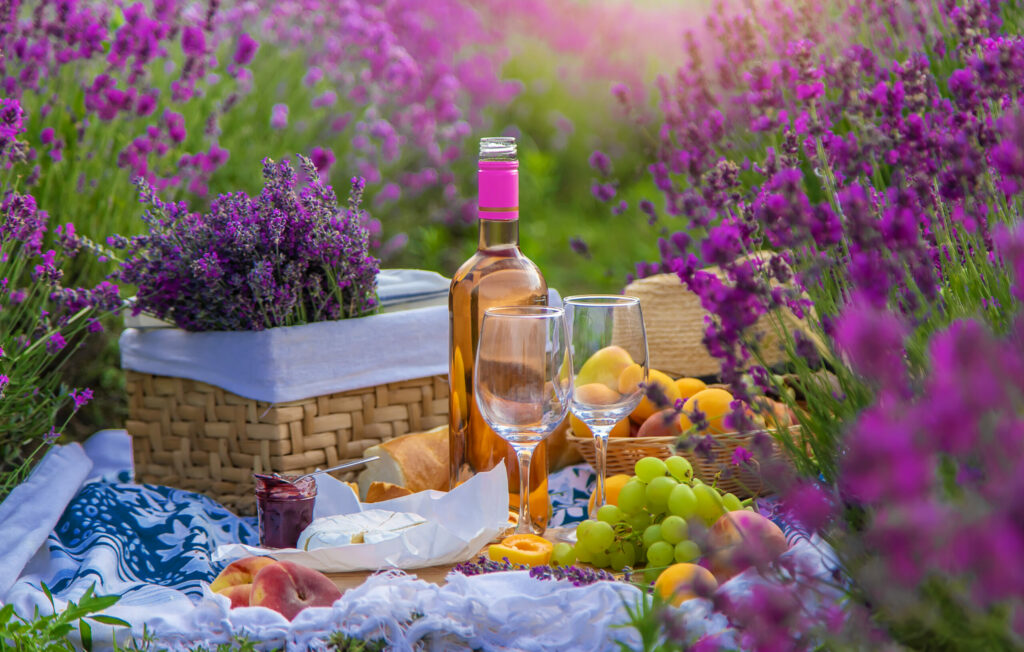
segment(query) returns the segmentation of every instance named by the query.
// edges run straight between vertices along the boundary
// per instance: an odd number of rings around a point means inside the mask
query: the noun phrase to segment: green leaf
[[[44,582],[41,582],[41,587],[49,602],[51,606],[55,612],[56,608],[52,594],[50,590]]]
[[[103,615],[94,615],[89,617],[90,619],[103,624],[125,627],[131,627],[130,623],[122,619],[113,616]]]
[[[0,611],[0,624],[7,623],[11,618],[14,613],[14,608],[13,604],[8,604],[3,607]]]
[[[91,652],[92,648],[92,629],[88,622],[84,619],[79,621],[79,629],[81,636],[83,647],[87,652]]]

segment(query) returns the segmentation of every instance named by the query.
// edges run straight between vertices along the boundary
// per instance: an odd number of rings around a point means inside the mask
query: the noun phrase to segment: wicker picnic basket
[[[431,376],[276,404],[241,397],[221,388],[197,381],[126,370],[129,415],[125,427],[132,436],[136,478],[140,482],[168,485],[209,495],[240,514],[255,515],[253,472],[306,473],[361,457],[367,447],[408,432],[425,430],[448,422],[448,384],[446,376]],[[351,481],[361,469],[357,468],[335,477]]]
[[[675,444],[679,441],[679,437],[613,437],[608,440],[606,463],[606,472],[608,476],[616,474],[634,475],[634,464],[642,458],[649,456],[664,459],[672,455],[679,455],[688,459],[693,467],[695,476],[707,484],[715,484],[723,493],[730,492],[741,498],[759,495],[767,490],[760,475],[756,472],[757,463],[753,461],[753,469],[731,465],[735,449],[741,446],[748,450],[753,448],[752,441],[755,433],[727,433],[714,436],[718,445],[713,447],[711,459],[692,451],[676,451]],[[572,433],[567,437],[590,465],[596,469],[597,456],[592,436],[579,437]],[[800,426],[788,427],[788,434],[794,438],[800,437]],[[722,470],[732,468],[735,472],[717,477]],[[783,455],[777,443],[774,450],[777,457]],[[770,436],[777,434],[769,431]]]

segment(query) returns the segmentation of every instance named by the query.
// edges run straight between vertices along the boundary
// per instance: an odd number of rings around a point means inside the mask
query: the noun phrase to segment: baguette
[[[448,491],[449,485],[448,425],[444,425],[424,432],[404,435],[367,448],[363,455],[367,457],[377,455],[380,459],[367,464],[357,479],[361,495],[365,495],[373,482],[385,482],[404,487],[413,493],[425,490]]]

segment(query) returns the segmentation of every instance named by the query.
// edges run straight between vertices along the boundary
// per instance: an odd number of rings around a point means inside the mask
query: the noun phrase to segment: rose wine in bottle
[[[473,393],[473,381],[475,353],[484,312],[490,307],[547,304],[547,285],[537,266],[520,251],[518,231],[518,164],[515,138],[492,137],[481,139],[478,176],[479,188],[479,236],[477,252],[458,269],[452,280],[449,298],[450,333],[449,405],[450,483],[453,488],[476,473],[491,469],[504,459],[509,475],[510,506],[518,509],[519,493],[518,463],[512,447],[488,427],[478,408]],[[530,511],[535,531],[544,532],[550,513],[550,505],[547,492],[547,465],[546,446],[543,441],[534,451],[530,473]]]

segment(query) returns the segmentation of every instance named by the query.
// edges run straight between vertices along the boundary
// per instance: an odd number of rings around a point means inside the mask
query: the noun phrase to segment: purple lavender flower
[[[336,159],[333,151],[329,148],[314,147],[311,151],[310,157],[319,174],[326,176]]]
[[[238,43],[232,59],[236,65],[243,66],[248,65],[253,59],[259,47],[259,43],[247,33],[242,33],[238,38]]]
[[[150,233],[130,239],[114,239],[128,251],[118,273],[119,279],[138,286],[135,311],[144,310],[188,330],[260,330],[271,327],[356,316],[374,309],[378,261],[368,254],[369,235],[364,225],[370,220],[360,206],[365,182],[355,177],[347,211],[339,208],[332,189],[322,183],[313,161],[299,156],[309,184],[296,188],[296,171],[286,162],[264,161],[264,189],[256,198],[239,193],[218,196],[207,215],[190,214],[184,204],[163,203],[144,182],[140,182],[140,200],[149,206],[143,216]]]
[[[272,128],[279,129],[284,129],[288,124],[288,105],[278,103],[273,106],[272,109],[270,124]]]
[[[46,343],[46,349],[49,354],[55,354],[61,350],[64,349],[67,343],[65,339],[60,332],[54,332],[48,339]]]
[[[77,410],[85,406],[93,397],[93,393],[92,389],[87,388],[83,389],[75,389],[70,392],[70,396],[73,400],[74,404],[74,409]]]

